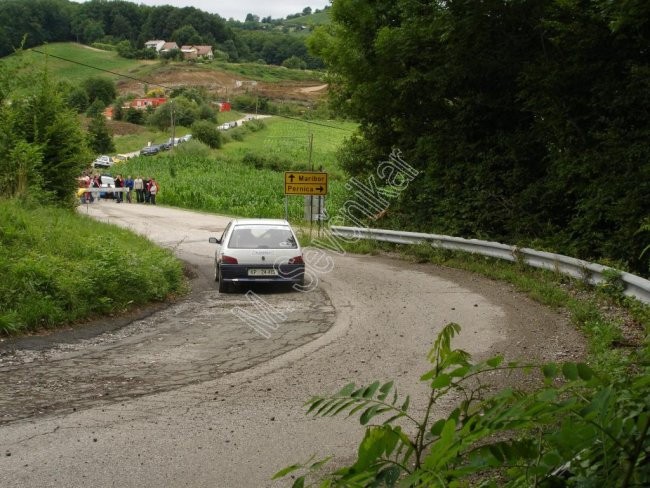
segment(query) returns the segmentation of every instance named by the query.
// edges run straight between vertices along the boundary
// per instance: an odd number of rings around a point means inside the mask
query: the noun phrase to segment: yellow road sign
[[[304,172],[286,171],[284,183],[285,195],[326,195],[328,192],[328,174],[324,172]]]

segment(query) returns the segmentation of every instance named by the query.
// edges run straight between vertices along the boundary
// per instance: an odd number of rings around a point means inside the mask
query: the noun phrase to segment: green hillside
[[[37,68],[43,66],[47,66],[49,72],[58,78],[65,79],[72,83],[77,83],[91,76],[96,76],[100,73],[91,67],[100,67],[105,70],[126,74],[136,72],[140,67],[156,63],[152,61],[132,60],[119,57],[116,52],[100,50],[75,43],[53,43],[24,51],[19,57],[30,66]],[[6,58],[3,62],[14,63],[18,61],[17,56],[13,55]],[[103,75],[118,80],[118,75],[104,71]],[[64,60],[72,60],[77,63],[73,63]]]
[[[316,26],[326,24],[330,22],[329,10],[330,9],[308,15],[290,19],[283,21],[283,25],[292,26],[304,25],[307,26]]]

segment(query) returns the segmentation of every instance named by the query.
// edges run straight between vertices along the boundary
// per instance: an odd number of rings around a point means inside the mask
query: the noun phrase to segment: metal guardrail
[[[609,271],[618,272],[625,287],[624,294],[635,298],[644,303],[650,303],[650,281],[632,274],[615,270],[609,267],[562,255],[502,244],[501,243],[433,234],[377,229],[335,226],[329,227],[333,236],[349,239],[371,239],[379,241],[403,244],[418,244],[429,243],[432,247],[473,253],[514,262],[519,260],[531,266],[550,270],[580,279],[591,284],[598,284],[606,281],[605,275]]]

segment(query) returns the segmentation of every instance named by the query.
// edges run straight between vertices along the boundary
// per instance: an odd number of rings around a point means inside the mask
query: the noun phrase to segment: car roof
[[[236,225],[263,225],[284,226],[291,227],[287,220],[281,219],[270,219],[233,219],[232,222],[233,226]]]

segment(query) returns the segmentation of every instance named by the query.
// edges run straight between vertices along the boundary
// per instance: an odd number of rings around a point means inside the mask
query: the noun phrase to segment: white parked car
[[[208,241],[219,245],[215,253],[215,280],[219,282],[219,292],[228,292],[235,283],[270,283],[303,284],[305,267],[302,250],[294,232],[287,220],[273,219],[235,219],[228,224],[220,238],[212,237]]]
[[[102,156],[97,157],[93,163],[92,166],[96,168],[107,168],[111,167],[114,163],[114,159],[110,156],[104,155],[100,155]]]

